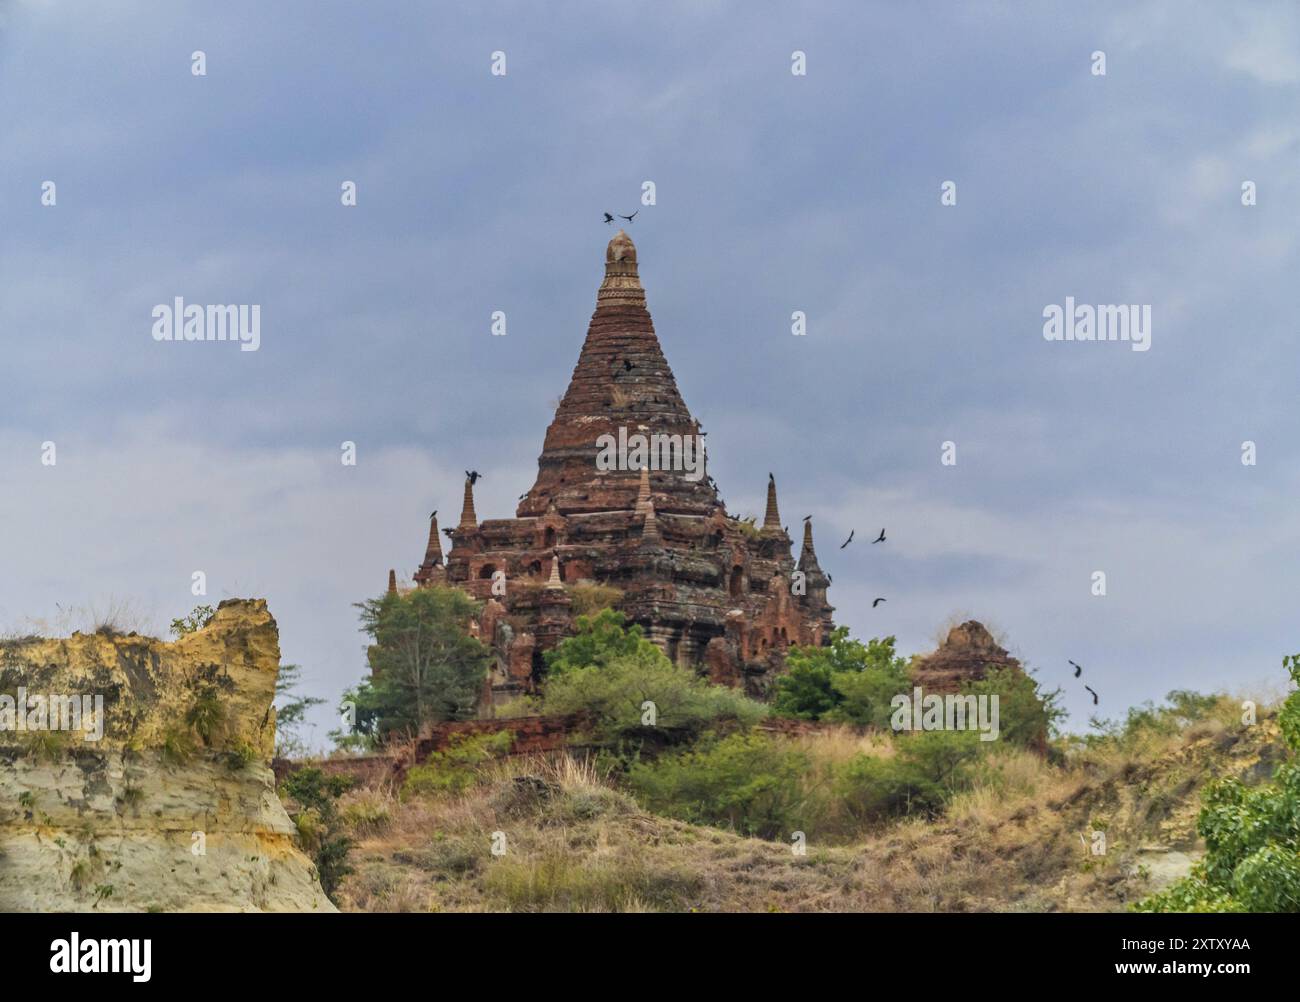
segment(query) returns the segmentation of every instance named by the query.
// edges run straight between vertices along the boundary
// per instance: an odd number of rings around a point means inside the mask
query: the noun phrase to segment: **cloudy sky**
[[[1050,685],[1063,684],[1076,729],[1093,710],[1065,661],[1084,663],[1107,716],[1178,687],[1235,690],[1281,679],[1280,656],[1300,649],[1300,358],[1295,303],[1300,207],[1300,15],[1293,3],[995,4],[812,4],[795,13],[776,3],[478,3],[160,2],[104,5],[0,0],[0,629],[124,608],[152,631],[192,607],[191,573],[206,572],[210,597],[265,596],[280,624],[285,660],[302,664],[310,691],[333,700],[365,670],[353,603],[382,591],[389,566],[409,575],[421,557],[429,509],[456,512],[464,468],[480,469],[479,516],[506,517],[533,478],[544,431],[576,360],[602,272],[606,211],[632,213],[648,179],[658,194],[631,226],[655,324],[688,405],[710,433],[710,466],[733,513],[760,513],[767,471],[776,473],[786,522],[812,513],[838,619],[863,637],[896,634],[903,652],[925,651],[953,616],[984,620]],[[180,295],[189,302],[261,304],[261,349],[154,341],[151,309]],[[1069,296],[1081,303],[1151,305],[1152,347],[1043,340],[1043,308]],[[489,335],[492,311],[507,312],[508,336]],[[792,311],[808,314],[808,336],[790,335]],[[342,181],[357,182],[358,205],[340,205]],[[357,443],[357,466],[340,464],[342,441]],[[957,465],[940,465],[942,442],[956,442]],[[940,205],[940,185],[956,182],[957,205]],[[207,76],[191,75],[193,51],[206,53]],[[806,52],[807,75],[791,74],[793,51]],[[42,182],[55,181],[57,204],[41,205]],[[1256,183],[1257,205],[1242,206],[1242,182]],[[1244,441],[1256,442],[1258,465],[1242,465]],[[1105,598],[1090,592],[1096,570],[1108,575]],[[42,465],[42,443],[56,443],[57,465]],[[506,53],[506,75],[491,74],[493,52]]]

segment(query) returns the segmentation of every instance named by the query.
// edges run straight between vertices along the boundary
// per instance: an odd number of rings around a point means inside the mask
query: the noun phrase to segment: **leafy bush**
[[[1187,877],[1137,905],[1136,910],[1149,912],[1196,911],[1300,912],[1300,765],[1293,761],[1277,766],[1272,785],[1251,789],[1232,777],[1212,782],[1202,791],[1203,805],[1197,827],[1207,846],[1206,854]],[[1293,752],[1300,752],[1300,691],[1291,692],[1278,715],[1283,738]],[[1282,659],[1294,683],[1300,684],[1300,655]]]
[[[627,776],[628,783],[646,809],[693,823],[726,827],[740,833],[768,839],[788,838],[793,831],[811,829],[803,780],[811,765],[808,755],[787,741],[753,733],[736,733],[720,739],[707,740],[690,749],[633,765]]]
[[[188,616],[172,619],[170,629],[173,635],[179,638],[202,629],[206,627],[215,615],[215,609],[209,605],[199,605],[194,608]]]
[[[896,694],[911,692],[906,660],[895,655],[895,638],[873,639],[866,644],[849,638],[847,628],[841,627],[832,632],[829,646],[791,647],[787,657],[785,674],[778,678],[772,700],[772,708],[777,714],[804,719],[825,719],[888,728],[891,700]]]
[[[920,814],[931,817],[940,814],[955,794],[969,787],[973,776],[972,766],[980,754],[978,734],[968,731],[924,731],[898,738],[896,752],[892,757],[858,756],[838,769],[835,778],[835,794],[850,815],[860,821],[876,821],[895,816]]]
[[[1027,673],[1012,668],[995,666],[987,669],[984,679],[964,683],[961,687],[961,694],[999,696],[999,740],[1027,747],[1044,748],[1049,737],[1057,734],[1059,722],[1065,717],[1065,710],[1059,706],[1060,688],[1047,693],[1041,690],[1036,680]]]
[[[766,715],[766,708],[735,690],[711,684],[689,669],[673,664],[653,645],[643,641],[635,653],[620,655],[601,664],[584,667],[569,666],[545,682],[542,705],[546,713],[563,714],[582,712],[590,717],[592,732],[596,740],[622,746],[630,752],[645,739],[662,742],[689,739],[719,720],[733,719],[748,727]]]
[[[227,710],[216,691],[210,689],[198,695],[184,716],[185,723],[196,733],[206,747],[218,741],[225,735],[228,723]]]
[[[346,834],[344,822],[337,807],[338,798],[351,787],[351,779],[345,776],[327,775],[317,767],[300,769],[284,778],[279,790],[293,799],[299,808],[289,815],[299,832],[300,840],[316,865],[323,890],[332,900],[341,880],[353,870],[346,859],[354,841]]]
[[[562,640],[551,650],[542,655],[550,678],[574,668],[603,667],[615,659],[642,654],[660,653],[656,646],[644,638],[642,627],[638,625],[625,626],[625,618],[623,614],[612,609],[603,609],[593,616],[589,615],[578,616],[575,622],[575,634]]]
[[[401,790],[401,799],[406,801],[409,797],[461,793],[476,782],[478,766],[509,751],[513,741],[512,735],[505,731],[492,734],[471,735],[461,734],[453,735],[445,749],[431,753],[423,764],[409,769]]]

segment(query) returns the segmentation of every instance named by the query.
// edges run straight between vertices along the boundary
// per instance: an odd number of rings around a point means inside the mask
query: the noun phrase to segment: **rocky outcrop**
[[[150,910],[173,911],[333,911],[310,860],[294,845],[295,828],[277,798],[270,763],[275,738],[274,691],[279,665],[278,630],[263,600],[227,600],[206,627],[172,642],[106,630],[59,639],[30,638],[0,643],[0,911]]]
[[[996,642],[987,629],[977,621],[971,620],[952,628],[942,645],[932,654],[917,657],[912,663],[913,683],[928,693],[958,692],[962,683],[984,678],[989,667],[1007,667],[1021,669],[1021,664]]]

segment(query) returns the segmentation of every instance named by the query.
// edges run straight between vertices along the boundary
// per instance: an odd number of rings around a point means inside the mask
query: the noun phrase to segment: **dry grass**
[[[539,911],[994,911],[1119,910],[1154,889],[1149,870],[1169,871],[1169,861],[1197,855],[1195,824],[1201,785],[1215,774],[1265,778],[1279,746],[1276,723],[1266,712],[1257,727],[1242,728],[1235,716],[1238,701],[1226,700],[1202,720],[1173,735],[1145,734],[1074,750],[1063,767],[1028,752],[1008,747],[987,754],[974,787],[955,798],[945,816],[935,821],[908,820],[863,832],[843,847],[810,841],[803,856],[786,844],[750,839],[645,813],[589,760],[567,754],[497,761],[482,769],[478,785],[460,796],[400,803],[381,791],[349,794],[344,816],[358,818],[354,873],[341,888],[341,907],[354,910]],[[863,736],[842,729],[790,739],[807,752],[816,774],[861,753],[890,755],[889,736]],[[1094,857],[1090,848],[1093,831],[1105,831],[1108,852]],[[504,855],[492,854],[494,832],[504,837]]]

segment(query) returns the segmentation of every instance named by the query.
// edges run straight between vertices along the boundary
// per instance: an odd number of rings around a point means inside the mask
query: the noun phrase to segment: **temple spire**
[[[643,519],[643,528],[641,540],[643,545],[661,545],[662,537],[658,527],[656,514],[653,501],[648,499],[646,503]]]
[[[638,493],[636,498],[634,510],[636,514],[644,516],[651,505],[651,494],[648,465],[642,465],[640,472],[640,477]]]
[[[597,295],[597,308],[608,305],[628,305],[645,306],[645,294],[639,280],[636,249],[632,241],[625,231],[620,230],[608,244],[606,252],[605,276]]]
[[[814,575],[824,579],[824,574],[818,562],[814,547],[811,518],[804,521],[804,528],[802,546],[797,568],[810,577]],[[824,587],[825,582],[821,581],[816,583]]]
[[[467,476],[464,486],[463,505],[459,523],[458,530],[465,531],[475,531],[478,526],[473,497],[473,480]]]
[[[545,586],[545,590],[563,590],[563,585],[560,575],[560,566],[558,554],[553,554],[551,569],[549,578]]]
[[[398,594],[397,584],[395,570],[390,568],[389,574],[387,591],[387,595],[394,596]]]
[[[424,558],[414,577],[416,584],[423,584],[440,573],[443,568],[443,555],[439,535],[439,531],[436,510],[430,515],[430,530]]]
[[[761,529],[766,532],[778,532],[782,530],[777,502],[777,497],[775,481],[773,476],[770,472],[767,490],[766,508],[763,522]]]

